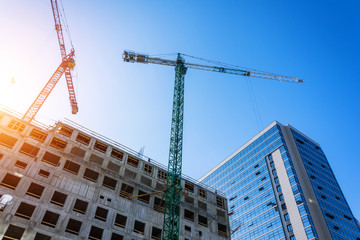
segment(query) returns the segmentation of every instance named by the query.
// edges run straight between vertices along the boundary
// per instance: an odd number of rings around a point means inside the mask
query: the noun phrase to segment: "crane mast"
[[[51,4],[55,23],[55,27],[57,34],[59,44],[62,61],[59,66],[55,72],[41,91],[37,97],[24,115],[22,120],[26,122],[31,122],[34,118],[53,89],[64,73],[68,89],[69,97],[72,110],[72,114],[76,114],[78,112],[78,108],[73,84],[72,77],[70,70],[74,68],[75,64],[74,58],[75,54],[74,49],[71,49],[69,54],[66,54],[66,49],[62,29],[58,7],[57,0],[51,0]]]
[[[62,28],[60,16],[57,3],[57,0],[51,0],[51,2],[53,13],[55,25],[55,27],[57,34],[62,60],[66,59],[66,51],[64,39],[62,31]],[[72,68],[76,65],[73,58],[69,59],[69,63],[75,65],[71,67],[65,69],[65,76],[68,89],[69,96],[70,102],[72,109],[72,114],[76,114],[78,112],[78,108],[73,84],[72,77],[70,70],[70,68]],[[71,49],[72,52],[74,52],[74,49]]]
[[[183,126],[184,98],[184,78],[188,67],[189,68],[208,71],[239,75],[249,77],[260,78],[297,83],[304,83],[302,79],[296,78],[273,74],[255,72],[234,68],[227,68],[215,66],[210,66],[185,62],[180,53],[179,52],[176,61],[166,59],[151,57],[147,55],[128,51],[124,51],[123,56],[123,60],[126,62],[150,63],[171,66],[175,66],[175,78],[172,115],[168,169],[168,175],[166,183],[164,217],[162,236],[162,240],[178,240],[180,231],[179,232],[180,223],[181,187],[182,161]]]

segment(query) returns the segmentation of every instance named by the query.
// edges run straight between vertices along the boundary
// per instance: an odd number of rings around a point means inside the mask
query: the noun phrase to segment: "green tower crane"
[[[246,76],[247,77],[263,78],[273,80],[297,83],[304,83],[302,79],[278,75],[266,73],[255,72],[233,68],[214,66],[210,66],[185,62],[183,58],[184,54],[178,53],[176,60],[169,60],[160,58],[152,57],[148,55],[127,51],[124,51],[123,56],[123,60],[126,62],[150,63],[171,66],[175,66],[175,80],[173,100],[171,131],[167,181],[166,181],[164,217],[162,236],[162,240],[178,240],[179,238],[180,219],[181,189],[182,159],[183,127],[184,95],[184,79],[187,69],[187,68],[224,73]]]

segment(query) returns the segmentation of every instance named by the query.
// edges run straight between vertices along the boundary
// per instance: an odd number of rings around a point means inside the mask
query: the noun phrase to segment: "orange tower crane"
[[[72,79],[71,70],[75,67],[74,54],[75,52],[73,47],[68,55],[66,52],[65,42],[63,36],[60,15],[58,8],[57,0],[51,0],[51,4],[55,23],[55,27],[57,34],[62,60],[62,61],[57,69],[50,79],[38,95],[32,104],[23,117],[22,120],[26,122],[31,122],[57,83],[65,72],[65,76],[68,89],[70,102],[72,110],[72,114],[76,114],[78,112],[78,108]]]

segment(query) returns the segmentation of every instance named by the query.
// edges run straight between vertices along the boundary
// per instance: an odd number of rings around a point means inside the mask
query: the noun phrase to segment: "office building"
[[[340,240],[360,240],[360,232],[356,221],[343,194],[323,151],[318,143],[303,134],[290,125],[284,126],[277,122],[273,122],[256,136],[232,154],[199,180],[203,183],[224,192],[228,199],[231,233],[231,240],[250,239],[254,240],[285,239],[296,240],[313,239],[328,240],[333,239]]]
[[[58,122],[52,126],[47,126],[35,121],[30,124],[21,121],[21,116],[2,109],[0,113],[0,196],[7,194],[13,196],[13,203],[0,212],[0,239],[42,240],[57,239],[131,240],[148,239],[160,240],[162,230],[164,201],[163,192],[167,176],[166,167],[114,141],[72,122]],[[180,240],[202,239],[229,240],[230,231],[227,210],[227,201],[223,194],[184,175],[182,179],[183,190],[181,206]]]

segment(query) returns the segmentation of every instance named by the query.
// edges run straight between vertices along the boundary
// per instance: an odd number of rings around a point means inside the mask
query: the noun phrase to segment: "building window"
[[[97,207],[94,218],[106,222],[107,214],[108,214],[108,210],[100,207]]]
[[[75,163],[76,162],[74,162],[67,160],[65,164],[63,169],[66,171],[76,175],[78,174],[80,167],[80,165]]]
[[[253,167],[255,168],[259,167],[259,164],[257,164]]]
[[[290,220],[288,213],[286,213],[285,215],[284,213],[284,218],[286,221]]]
[[[324,189],[320,186],[318,186],[318,189],[320,190]]]
[[[84,173],[83,178],[84,178],[91,181],[96,182],[99,176],[99,173],[90,169],[86,168],[85,172]]]
[[[280,185],[276,187],[278,193],[279,192],[281,191],[281,186]]]
[[[73,209],[73,211],[83,214],[85,214],[88,206],[88,202],[78,199],[76,199]]]
[[[151,175],[153,172],[153,166],[149,165],[151,164],[144,163],[144,167],[143,168],[144,172],[145,172]]]
[[[49,177],[50,174],[51,173],[42,169],[40,169],[38,173],[38,175],[42,176],[46,178]]]
[[[282,201],[284,200],[284,198],[283,194],[280,194],[279,196],[279,200]]]
[[[160,179],[165,181],[166,179],[167,181],[167,172],[163,171],[159,169],[158,172],[157,177]]]
[[[112,149],[112,151],[110,155],[112,157],[121,161],[122,161],[123,157],[124,154],[121,152],[115,149]]]
[[[66,142],[54,137],[51,142],[50,145],[52,147],[59,149],[65,149],[66,145],[67,147],[67,142]]]
[[[227,237],[227,230],[226,225],[218,223],[218,234],[224,237]]]
[[[148,204],[150,201],[150,195],[147,193],[140,190],[138,192],[138,200]]]
[[[141,176],[140,182],[145,185],[151,187],[152,187],[152,180],[151,179],[144,176]]]
[[[25,230],[25,228],[23,228],[10,224],[5,233],[3,238],[1,239],[6,240],[19,240],[21,239],[23,234]]]
[[[99,228],[95,226],[92,226],[90,231],[88,239],[95,240],[101,240],[102,238],[103,233],[103,229]]]
[[[74,148],[73,146],[70,152],[75,155],[82,158],[85,156],[86,151],[78,147],[74,146]]]
[[[153,209],[159,212],[163,213],[164,211],[164,207],[165,203],[164,200],[156,197],[154,199],[154,204]]]
[[[294,235],[292,235],[291,237],[290,235],[290,240],[296,240],[296,239]]]
[[[184,209],[184,218],[191,221],[194,221],[194,212],[190,211],[186,209]]]
[[[260,191],[264,190],[264,187],[260,187],[262,188],[259,188],[259,192]]]
[[[207,196],[206,192],[207,194],[206,190],[199,188],[198,193],[200,197],[206,198]]]
[[[27,165],[28,164],[22,161],[17,160],[14,165],[20,168],[25,169]]]
[[[208,226],[208,221],[206,217],[199,215],[198,216],[198,223],[203,226],[206,227]]]
[[[69,220],[65,231],[72,234],[78,235],[80,231],[82,223],[81,221],[75,220],[70,218]]]
[[[134,189],[134,187],[128,185],[124,183],[123,183],[121,187],[120,196],[124,198],[128,198],[132,196]]]
[[[134,227],[133,231],[139,234],[142,234],[143,236],[145,228],[145,223],[143,223],[139,221],[135,220]]]
[[[55,191],[50,202],[56,205],[58,205],[62,207],[62,205],[63,207],[67,198],[67,195],[57,191]]]
[[[17,141],[17,139],[6,134],[2,133],[0,133],[0,144],[9,148],[12,148],[15,144]]]
[[[21,202],[15,214],[16,216],[27,219],[29,220],[31,217],[35,209],[35,206],[28,204],[24,202]]]
[[[83,134],[79,133],[78,134],[76,138],[76,141],[81,143],[85,145],[89,145],[91,138]]]
[[[41,224],[54,228],[55,228],[60,215],[56,213],[50,211],[46,211],[46,212],[42,220]]]
[[[190,192],[194,192],[194,185],[192,183],[186,182],[185,183],[185,190]]]
[[[114,224],[115,225],[119,227],[124,228],[126,227],[127,219],[127,217],[120,214],[116,214],[116,216]]]
[[[11,174],[7,173],[3,179],[0,185],[7,187],[11,189],[15,189],[16,188],[18,184],[21,179],[21,178]]]
[[[270,165],[273,169],[275,166],[273,160],[271,163],[270,161]]]
[[[223,208],[225,207],[224,200],[224,199],[218,196],[216,196],[216,202],[218,207]]]
[[[276,169],[273,169],[272,172],[273,175],[276,175],[277,173]]]
[[[288,232],[294,231],[293,230],[292,225],[290,224],[286,226],[288,227],[287,228]]]
[[[275,183],[278,183],[279,182],[279,178],[277,177],[275,177],[274,180]]]
[[[73,133],[73,129],[70,128],[63,125],[62,124],[58,130],[59,133],[67,137],[71,137],[72,133]]]
[[[104,159],[94,154],[91,154],[89,160],[89,161],[98,165],[102,166]]]
[[[345,218],[350,221],[352,220],[352,218],[346,215],[344,215]]]
[[[36,156],[38,153],[40,149],[39,147],[36,147],[32,145],[25,142],[20,149],[19,152],[31,157],[36,157]]]
[[[260,175],[261,172],[259,171],[254,174],[256,175]]]
[[[32,196],[36,198],[40,198],[45,188],[44,186],[37,184],[32,182],[29,187],[26,193],[28,195]]]
[[[38,141],[44,143],[48,134],[47,134],[44,132],[37,130],[38,129],[33,129],[30,134],[29,136]]]
[[[123,240],[124,237],[123,236],[116,233],[112,233],[111,240]]]
[[[336,226],[332,227],[336,230],[339,230],[340,228]]]
[[[11,120],[11,121],[8,126],[11,129],[16,130],[20,132],[22,132],[25,128],[25,124],[24,124],[20,122],[15,120]]]
[[[326,216],[332,219],[336,218],[332,215],[327,213],[326,213],[325,214]]]
[[[40,233],[36,233],[34,240],[51,240],[51,237],[47,235]]]
[[[225,212],[218,209],[217,210],[217,216],[221,218],[225,218]]]
[[[137,168],[139,163],[139,160],[134,158],[130,156],[128,156],[127,164],[129,165]]]
[[[137,173],[132,171],[128,169],[125,169],[124,176],[132,179],[135,179],[137,175]]]
[[[152,227],[152,231],[151,236],[152,239],[160,240],[161,238],[161,236],[162,230],[158,228],[154,227]]]
[[[117,184],[117,180],[111,178],[106,176],[104,176],[103,184],[102,185],[113,190],[115,190]]]
[[[185,228],[185,231],[191,232],[191,228],[192,227],[185,225],[184,230]]]
[[[53,154],[49,152],[45,152],[44,157],[43,155],[42,161],[54,166],[58,166],[60,160],[60,156]]]
[[[284,202],[281,206],[281,207],[283,211],[287,209],[286,204]]]
[[[198,206],[200,209],[207,210],[207,204],[203,202],[199,201],[198,202]]]
[[[106,153],[108,146],[98,141],[96,141],[94,145],[93,149],[99,151],[103,153]]]

